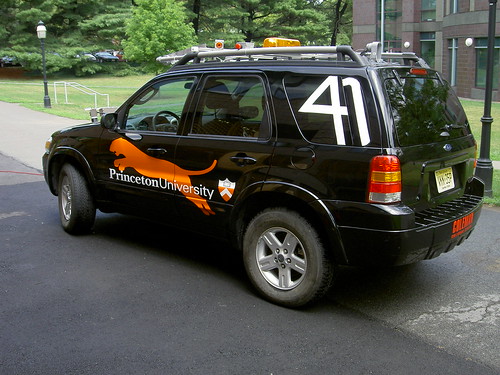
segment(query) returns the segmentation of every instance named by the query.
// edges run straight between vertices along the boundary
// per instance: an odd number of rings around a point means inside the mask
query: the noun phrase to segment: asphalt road
[[[327,297],[311,308],[300,310],[285,309],[268,303],[256,296],[246,278],[239,256],[221,243],[125,216],[98,214],[94,233],[86,236],[69,236],[60,228],[55,196],[51,196],[37,171],[0,154],[0,374],[419,374],[498,374],[500,370],[499,290],[500,272],[500,212],[488,209],[483,211],[479,226],[469,241],[452,252],[432,261],[394,269],[341,269],[336,285]]]

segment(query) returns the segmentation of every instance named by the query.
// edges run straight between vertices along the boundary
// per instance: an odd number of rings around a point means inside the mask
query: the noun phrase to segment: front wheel
[[[243,254],[245,267],[250,279],[260,294],[270,301],[288,307],[298,307],[311,303],[324,295],[331,286],[334,272],[334,266],[324,247],[318,234],[305,218],[295,212],[282,208],[274,208],[262,211],[252,219],[245,233],[243,241]]]
[[[61,170],[59,178],[58,193],[58,201],[60,218],[63,229],[70,234],[80,234],[89,232],[93,225],[95,220],[96,210],[87,182],[80,172],[76,168],[70,164],[65,164]]]

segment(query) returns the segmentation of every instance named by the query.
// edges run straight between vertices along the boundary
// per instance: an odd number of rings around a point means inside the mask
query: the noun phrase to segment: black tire
[[[60,218],[63,229],[70,234],[79,234],[88,233],[92,228],[95,221],[96,209],[87,182],[80,172],[75,167],[70,164],[65,164],[61,170],[58,183],[58,202]]]
[[[311,303],[322,297],[328,290],[333,282],[334,266],[324,247],[318,234],[305,218],[293,211],[283,208],[273,208],[264,210],[253,218],[248,226],[243,239],[243,255],[246,271],[252,283],[262,296],[273,303],[288,307],[300,307]]]

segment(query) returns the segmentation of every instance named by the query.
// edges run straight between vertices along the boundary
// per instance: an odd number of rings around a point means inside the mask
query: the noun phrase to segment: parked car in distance
[[[117,57],[118,57],[119,61],[127,61],[125,57],[124,56],[124,52],[122,51],[117,51],[113,54]]]
[[[92,54],[88,52],[84,52],[74,56],[77,58],[86,59],[84,60],[91,61],[97,61],[97,58]]]
[[[97,62],[115,62],[119,61],[119,58],[108,52],[98,52],[94,54],[95,57]]]
[[[15,57],[3,56],[5,57],[0,58],[0,67],[15,66],[20,65],[17,61]]]

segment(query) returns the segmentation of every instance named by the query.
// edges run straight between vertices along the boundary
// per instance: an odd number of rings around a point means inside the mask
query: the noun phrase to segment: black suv
[[[372,44],[363,52],[356,52],[350,47],[283,47],[191,52],[183,57],[167,72],[149,81],[113,113],[104,114],[100,124],[93,123],[53,133],[43,159],[45,178],[53,194],[57,195],[62,227],[71,234],[91,231],[97,210],[132,214],[210,235],[219,240],[228,240],[242,252],[246,270],[256,289],[270,301],[295,308],[317,299],[329,289],[337,265],[400,265],[436,257],[462,243],[475,227],[482,205],[483,183],[474,176],[476,145],[465,114],[454,92],[439,74],[412,53],[382,54],[379,44]],[[167,63],[173,60],[168,55],[162,59]]]

